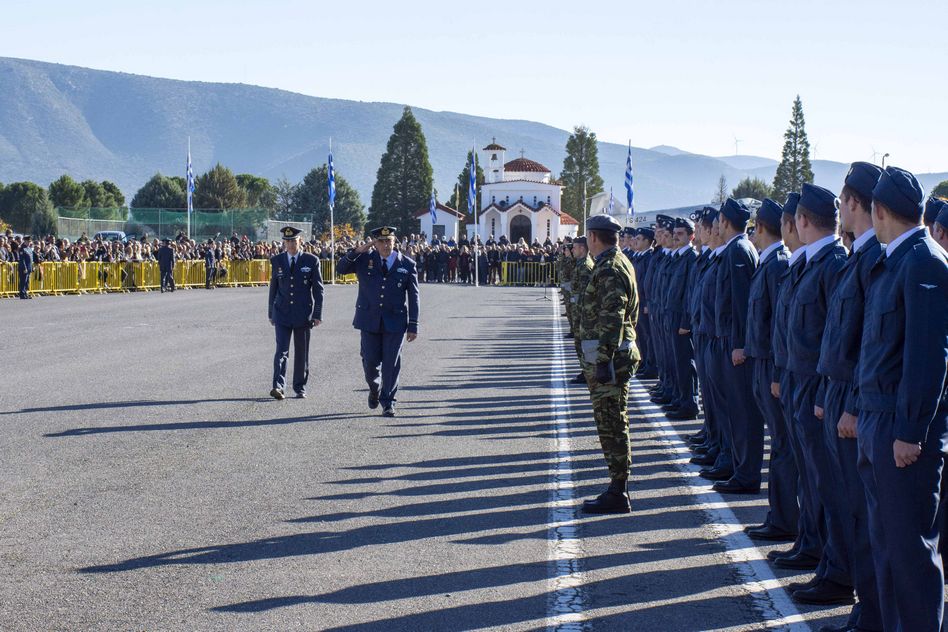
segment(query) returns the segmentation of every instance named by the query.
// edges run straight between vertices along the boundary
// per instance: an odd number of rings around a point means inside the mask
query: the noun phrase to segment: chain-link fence
[[[75,240],[84,234],[90,238],[98,232],[109,231],[123,231],[130,237],[142,237],[173,238],[179,234],[188,234],[188,215],[185,210],[132,208],[127,210],[127,219],[96,219],[102,217],[117,216],[116,209],[79,209],[59,208],[58,235]],[[285,221],[271,220],[267,209],[249,209],[209,210],[196,210],[191,213],[190,234],[192,238],[199,241],[219,236],[228,237],[235,233],[240,236],[247,235],[252,241],[273,240],[280,239],[279,229],[289,224],[303,231],[303,236],[307,241],[312,235],[311,217],[307,215],[294,216]]]

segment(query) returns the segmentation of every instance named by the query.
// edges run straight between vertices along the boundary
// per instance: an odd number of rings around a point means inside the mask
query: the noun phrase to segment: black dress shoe
[[[718,481],[728,481],[733,475],[733,471],[726,468],[712,468],[699,471],[699,476],[707,480]]]
[[[697,446],[692,446],[691,450],[694,455],[699,456],[704,456],[712,452],[711,447],[704,445],[699,445]]]
[[[574,338],[574,334],[571,332],[569,332],[563,336],[566,339],[572,339]]]
[[[853,591],[852,587],[842,585],[827,579],[823,579],[814,586],[805,590],[800,590],[792,593],[793,600],[800,603],[816,605],[836,605],[851,604],[855,602]]]
[[[645,372],[640,378],[640,379],[647,380],[653,380],[658,378],[658,374],[655,372]]]
[[[661,406],[661,410],[665,412],[670,412],[680,410],[679,406],[673,402],[668,404]]]
[[[697,411],[691,411],[679,409],[674,411],[668,412],[664,415],[670,420],[693,420],[697,419],[698,413]]]
[[[692,464],[703,466],[712,466],[716,461],[718,455],[706,454],[701,455],[697,455],[691,458],[689,461]]]
[[[694,433],[696,434],[689,435],[686,439],[689,444],[696,445],[704,444],[707,440],[707,435],[703,433]]]
[[[663,405],[671,403],[672,399],[668,397],[657,396],[650,399],[654,404]]]
[[[282,400],[285,396],[283,391],[277,388],[273,388],[270,392],[271,397],[278,400]]]
[[[785,557],[778,557],[773,560],[774,565],[779,568],[795,570],[815,570],[819,564],[820,559],[799,553]]]
[[[582,384],[584,385],[588,383],[583,372],[580,373],[568,382],[571,384]]]
[[[792,547],[787,550],[773,550],[767,553],[767,559],[773,562],[778,558],[789,557],[794,555],[797,553],[796,548]]]
[[[391,418],[396,416],[395,410],[393,404],[387,404],[383,409],[383,416]]]
[[[766,525],[761,528],[748,530],[747,533],[750,538],[754,540],[782,542],[792,542],[796,539],[796,534],[782,531],[774,528],[770,525]]]
[[[811,579],[805,582],[792,582],[787,585],[786,590],[791,594],[799,590],[806,590],[815,586],[821,581],[820,577],[814,575]]]
[[[305,392],[303,391],[297,391],[296,394],[296,398],[299,399],[305,399],[307,396]]]
[[[760,530],[768,527],[768,523],[764,523],[759,525],[748,525],[743,528],[743,531],[746,533],[753,530]]]
[[[370,389],[368,396],[368,407],[373,410],[378,408],[379,404],[379,395],[378,391],[374,389]]]
[[[713,491],[723,494],[757,494],[761,491],[759,486],[753,487],[749,487],[732,480],[716,482],[712,487]]]

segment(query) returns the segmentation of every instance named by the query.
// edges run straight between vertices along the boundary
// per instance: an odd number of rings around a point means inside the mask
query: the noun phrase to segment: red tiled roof
[[[516,182],[528,182],[532,184],[547,185],[558,186],[563,187],[562,183],[556,180],[552,180],[552,178],[550,182],[545,182],[520,178],[516,179],[506,179],[502,181],[496,182],[484,182],[482,186],[487,186],[495,184],[502,184]]]
[[[579,225],[578,221],[568,214],[564,212],[560,212],[560,221],[561,225]]]
[[[506,151],[506,148],[494,142],[489,145],[483,148],[484,151]]]
[[[518,158],[509,162],[504,165],[505,170],[516,172],[530,172],[551,173],[551,170],[539,163],[525,158]]]
[[[436,203],[436,209],[440,212],[445,212],[461,219],[465,218],[465,214],[440,203]],[[429,214],[429,209],[427,206],[416,213],[415,217],[420,218]]]

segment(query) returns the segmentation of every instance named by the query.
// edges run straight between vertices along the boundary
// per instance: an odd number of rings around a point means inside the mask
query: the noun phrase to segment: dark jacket
[[[289,256],[284,252],[271,259],[271,277],[269,290],[268,317],[277,325],[296,328],[307,326],[312,320],[322,320],[323,286],[319,260],[310,253],[298,253],[294,270],[290,272]]]
[[[771,358],[773,354],[772,339],[773,322],[777,307],[777,298],[781,283],[785,273],[789,266],[789,250],[782,246],[769,253],[766,260],[762,261],[752,277],[750,289],[744,350],[748,357],[763,359]]]
[[[418,332],[419,300],[418,283],[415,261],[397,252],[394,265],[387,275],[382,275],[382,260],[377,251],[360,254],[353,251],[341,259],[337,267],[339,274],[357,274],[359,287],[353,327],[367,332],[414,333]]]
[[[744,349],[746,341],[747,318],[751,281],[758,264],[758,254],[745,234],[740,234],[727,245],[720,255],[721,260],[716,280],[715,321],[716,337],[728,339],[729,351],[736,349]]]

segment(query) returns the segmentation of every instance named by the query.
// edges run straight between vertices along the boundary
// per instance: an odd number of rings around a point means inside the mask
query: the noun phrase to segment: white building
[[[477,233],[484,242],[492,235],[496,240],[505,235],[513,244],[522,239],[528,244],[536,241],[543,243],[547,238],[552,241],[577,234],[579,222],[561,209],[562,186],[552,178],[552,172],[546,167],[522,156],[509,162],[505,162],[505,148],[493,142],[482,150],[486,158],[480,161],[485,173],[485,182],[481,189],[481,207],[478,212],[477,225],[469,224],[467,228],[469,238]]]
[[[419,211],[416,215],[420,222],[420,231],[428,236],[429,241],[438,238],[445,240],[452,238],[458,241],[460,233],[460,226],[465,225],[465,214],[440,203],[436,203],[437,222],[433,222],[428,208]]]

